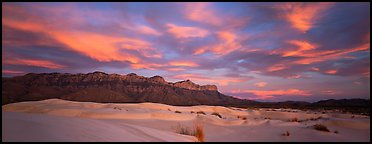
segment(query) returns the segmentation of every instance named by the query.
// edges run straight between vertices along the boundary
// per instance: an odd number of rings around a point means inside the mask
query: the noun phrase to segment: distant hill
[[[320,108],[341,108],[347,111],[356,112],[362,111],[369,114],[370,100],[362,99],[358,99],[324,100],[312,103],[299,101],[271,102],[259,102],[251,100],[244,100],[225,95],[219,92],[217,86],[213,85],[198,85],[189,80],[182,81],[173,83],[165,81],[163,77],[159,76],[147,77],[141,76],[131,73],[126,75],[108,74],[101,72],[95,72],[84,74],[54,73],[31,73],[21,76],[6,78],[2,77],[2,104],[4,104],[26,101],[42,100],[54,98],[84,102],[117,103],[123,103],[150,102],[161,103],[171,105],[218,105],[225,106],[248,107],[296,108],[309,108],[313,109]]]
[[[187,80],[173,83],[167,82],[160,76],[156,76],[148,78],[131,73],[126,75],[108,74],[101,72],[92,72],[94,73],[82,74],[54,73],[42,73],[40,74],[30,73],[23,76],[19,76],[10,78],[2,78],[2,104],[5,104],[24,101],[41,100],[56,98],[68,100],[79,101],[99,102],[106,103],[135,102],[151,102],[162,103],[172,105],[231,105],[238,106],[257,103],[259,102],[247,100],[243,100],[221,94],[215,85],[199,85]]]

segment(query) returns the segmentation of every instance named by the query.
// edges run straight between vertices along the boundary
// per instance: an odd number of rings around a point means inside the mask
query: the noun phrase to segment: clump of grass
[[[205,138],[204,130],[202,129],[204,129],[202,125],[200,124],[195,124],[194,127],[194,135],[198,140],[200,142],[204,142],[204,136]]]
[[[185,135],[195,136],[198,140],[200,142],[204,142],[204,137],[205,137],[203,125],[199,124],[194,124],[193,130],[190,129],[190,128],[180,124],[181,123],[178,123],[175,129],[177,133]]]
[[[296,118],[293,118],[289,121],[294,122],[299,122],[299,119],[295,117]]]
[[[168,111],[170,111],[172,110],[168,108]]]
[[[338,134],[339,133],[336,129],[334,132],[334,133]]]
[[[248,118],[244,116],[237,116],[237,118],[244,120],[246,120]]]
[[[266,117],[263,119],[267,119],[271,120],[271,118],[270,117]]]
[[[320,124],[316,124],[313,126],[315,130],[321,131],[330,132],[328,128],[324,125]]]
[[[286,132],[281,135],[283,136],[290,136],[290,134],[287,130]]]
[[[177,111],[174,112],[177,113],[181,113],[183,112]]]
[[[182,134],[185,135],[193,135],[190,129],[190,128],[187,127],[182,125],[179,123],[178,123],[175,129],[176,133]]]
[[[215,112],[214,112],[210,115],[214,115],[220,117],[218,118],[222,118],[222,117],[219,113]]]
[[[323,117],[321,116],[320,116],[316,118],[311,118],[309,119],[313,121],[321,119]]]
[[[192,113],[196,113],[193,111],[189,112]]]
[[[198,111],[197,114],[201,114],[206,115],[203,111]]]

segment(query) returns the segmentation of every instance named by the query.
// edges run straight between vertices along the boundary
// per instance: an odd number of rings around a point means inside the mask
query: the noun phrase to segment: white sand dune
[[[196,106],[184,107],[153,103],[125,104],[104,104],[88,102],[76,102],[54,99],[40,101],[15,103],[2,106],[2,135],[3,141],[198,141],[194,136],[182,135],[175,132],[175,127],[180,124],[191,128],[195,122],[203,125],[205,134],[205,141],[366,141],[370,141],[370,118],[365,116],[354,116],[353,119],[351,114],[317,113],[317,114],[301,111],[293,112],[289,112],[285,110],[268,111],[268,109],[250,110],[235,108],[229,108],[218,106]],[[318,123],[326,125],[332,132],[325,132],[314,130],[311,126]],[[304,122],[290,122],[294,117]],[[219,113],[223,118],[212,115],[213,112]],[[291,136],[282,136],[281,134],[288,131]],[[207,115],[195,113],[202,110]],[[336,129],[339,133],[333,133]]]

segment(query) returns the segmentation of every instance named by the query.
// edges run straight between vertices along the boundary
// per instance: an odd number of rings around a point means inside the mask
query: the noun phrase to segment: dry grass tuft
[[[188,127],[180,124],[179,122],[175,128],[176,133],[182,134],[185,135],[195,136],[198,140],[200,142],[204,142],[205,137],[203,125],[201,124],[194,124],[193,130],[192,130]]]
[[[330,132],[328,128],[324,125],[320,124],[316,124],[312,127],[315,127],[313,128],[319,131],[321,131]]]
[[[295,117],[296,118],[293,118],[289,121],[294,122],[299,122],[299,119]]]
[[[205,115],[207,114],[202,111],[198,111],[197,114],[201,114]]]
[[[193,111],[189,112],[192,113],[196,113]]]
[[[283,136],[290,136],[290,134],[287,130],[286,132],[281,135]]]
[[[200,124],[195,124],[194,127],[194,135],[198,140],[200,142],[204,142],[204,136],[205,138],[204,130],[203,126]]]
[[[210,115],[214,115],[220,117],[218,118],[222,118],[222,117],[219,113],[215,112],[214,112]]]
[[[247,118],[246,116],[237,116],[237,118],[244,120],[248,119]]]
[[[174,112],[177,113],[181,113],[183,112],[177,111]]]

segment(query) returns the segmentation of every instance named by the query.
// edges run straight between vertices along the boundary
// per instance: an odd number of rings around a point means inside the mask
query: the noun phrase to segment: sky
[[[32,72],[39,73],[59,72],[66,73],[86,73],[98,71],[121,74],[135,73],[147,77],[158,75],[164,77],[166,81],[174,82],[187,79],[199,84],[215,84],[221,93],[243,99],[263,101],[307,101],[311,102],[327,99],[360,98],[370,99],[370,3],[261,3],[257,2],[241,3],[82,3],[10,3],[2,2],[2,77],[17,76]]]

